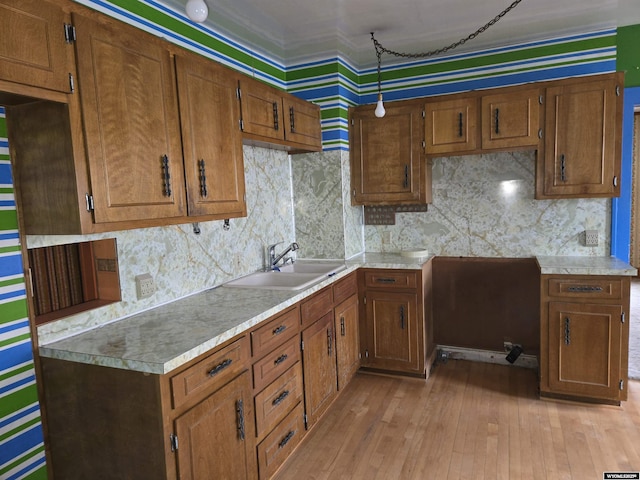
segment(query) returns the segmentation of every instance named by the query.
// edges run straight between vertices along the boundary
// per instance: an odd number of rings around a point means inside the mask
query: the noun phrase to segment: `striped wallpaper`
[[[340,55],[293,65],[285,65],[252,51],[248,48],[200,25],[189,22],[183,12],[172,10],[154,0],[131,1],[127,0],[75,0],[180,45],[316,103],[322,106],[323,145],[325,150],[348,150],[348,106],[375,102],[376,92],[376,68],[358,68]],[[46,475],[40,415],[37,399],[15,208],[4,117],[4,110],[0,108],[0,479],[45,479]],[[566,77],[615,71],[616,65],[616,31],[612,29],[524,44],[396,65],[383,57],[383,92],[387,101]]]
[[[17,221],[5,126],[4,109],[0,108],[0,479],[6,480],[23,479],[47,479],[45,463],[43,439],[37,396],[30,331],[28,321],[25,287],[18,233]]]

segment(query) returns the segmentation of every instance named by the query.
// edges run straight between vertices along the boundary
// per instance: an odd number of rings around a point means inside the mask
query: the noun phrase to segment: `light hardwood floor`
[[[538,399],[536,371],[521,368],[452,360],[447,364],[436,366],[429,381],[373,375],[359,373],[276,476],[276,480],[325,479],[400,479],[405,480],[478,479],[550,479],[602,479],[605,471],[640,471],[640,381],[630,381],[629,400],[620,407],[592,405]]]

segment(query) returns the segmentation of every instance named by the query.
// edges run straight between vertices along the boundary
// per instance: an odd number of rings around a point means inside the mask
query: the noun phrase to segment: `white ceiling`
[[[391,50],[418,53],[440,48],[465,37],[486,23],[511,4],[512,0],[207,0],[209,15],[206,24],[230,38],[282,62],[286,65],[323,56],[341,54],[360,67],[375,65],[376,58],[369,32],[374,31],[379,42]],[[519,5],[488,30],[457,50],[470,51],[581,32],[589,32],[603,28],[640,24],[640,0],[522,0]],[[183,11],[186,0],[160,0],[160,2]],[[392,59],[385,55],[386,64]]]

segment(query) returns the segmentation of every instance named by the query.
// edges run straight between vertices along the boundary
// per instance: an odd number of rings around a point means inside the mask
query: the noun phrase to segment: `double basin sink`
[[[297,261],[295,263],[279,267],[279,271],[257,272],[226,283],[224,286],[229,287],[254,288],[260,289],[283,290],[288,290],[292,291],[304,289],[326,278],[334,275],[347,267],[344,263],[323,261]]]

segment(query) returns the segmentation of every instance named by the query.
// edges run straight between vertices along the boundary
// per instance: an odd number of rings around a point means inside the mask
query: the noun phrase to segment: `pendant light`
[[[185,7],[186,13],[189,19],[196,23],[200,23],[204,22],[207,18],[208,14],[208,9],[207,5],[204,0],[188,0]]]
[[[382,46],[378,40],[374,36],[374,32],[371,32],[371,37],[375,50],[377,58],[377,75],[378,99],[375,111],[375,116],[379,118],[383,118],[386,112],[384,107],[381,86],[381,56],[383,52],[394,56],[411,59],[425,58],[444,53],[457,47],[475,38],[500,20],[504,16],[518,5],[523,0],[515,0],[513,3],[484,25],[466,37],[459,40],[445,47],[427,52],[415,54],[399,52],[388,49]]]

